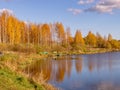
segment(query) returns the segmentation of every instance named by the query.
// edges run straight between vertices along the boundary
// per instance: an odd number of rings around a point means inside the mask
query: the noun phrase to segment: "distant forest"
[[[0,13],[0,42],[1,44],[18,45],[32,45],[37,46],[44,47],[44,49],[49,50],[68,50],[82,50],[85,48],[99,48],[116,49],[120,49],[120,41],[113,39],[111,34],[107,34],[109,35],[106,37],[104,37],[97,32],[96,34],[90,31],[88,33],[84,38],[80,30],[76,30],[76,32],[74,36],[71,35],[71,31],[69,27],[65,29],[63,24],[58,22],[51,24],[46,23],[42,24],[31,23],[27,23],[23,21],[22,21],[17,18],[12,14],[11,15],[8,11],[4,11]]]

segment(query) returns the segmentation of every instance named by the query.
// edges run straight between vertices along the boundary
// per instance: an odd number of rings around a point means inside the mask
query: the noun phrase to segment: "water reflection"
[[[54,84],[55,86],[63,88],[65,90],[100,90],[102,89],[99,89],[104,87],[106,88],[113,87],[114,83],[118,84],[119,87],[120,83],[119,78],[120,73],[119,68],[120,70],[120,54],[119,52],[116,52],[112,53],[101,54],[87,55],[77,55],[60,57],[55,60],[51,58],[50,58],[46,60],[39,60],[29,66],[25,68],[25,72],[28,73],[29,73],[30,77],[35,77],[39,78],[40,77],[40,73],[43,72],[44,76],[44,79],[47,79],[48,82]],[[104,82],[112,82],[109,87],[109,83],[105,83],[104,85]],[[112,89],[110,90],[115,90],[113,89]],[[103,82],[102,84],[100,83]],[[118,89],[119,90],[120,90],[120,88]],[[103,89],[102,90],[106,90],[104,89]]]

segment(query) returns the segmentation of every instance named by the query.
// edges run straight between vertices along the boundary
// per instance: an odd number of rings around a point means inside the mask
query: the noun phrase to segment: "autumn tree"
[[[1,36],[1,40],[0,40],[2,43],[6,43],[7,41],[7,19],[10,14],[7,10],[5,10],[1,13],[0,12],[1,19],[0,20],[1,24],[0,22],[1,32],[0,30]]]
[[[15,17],[14,22],[15,22],[14,25],[14,34],[15,32],[14,37],[14,44],[20,44],[21,42],[21,31],[20,26],[21,28],[20,24],[19,19],[18,21]]]
[[[38,39],[39,41],[38,37],[39,39],[38,35],[39,34],[38,31],[39,33],[38,29],[39,30],[36,24],[31,23],[30,26],[30,42],[34,44],[38,44]]]
[[[110,41],[111,47],[115,49],[119,49],[120,47],[120,43],[116,40],[114,39]]]
[[[108,41],[111,41],[112,39],[112,35],[110,33],[108,36]]]
[[[14,40],[15,34],[14,29],[15,31],[14,26],[15,28],[14,24],[15,26],[15,21],[13,16],[9,16],[7,22],[7,34],[9,38],[8,40],[10,44],[14,44]]]
[[[96,47],[97,40],[95,35],[90,31],[89,32],[85,39],[86,44],[90,46],[91,47]]]
[[[57,43],[56,44],[57,41],[57,37],[58,39],[57,34],[56,27],[56,23],[51,24],[51,22],[49,25],[51,33],[51,46],[54,47]]]
[[[27,27],[26,29],[26,23],[22,21],[20,23],[20,29],[21,33],[20,31],[21,35],[21,43],[24,44],[26,43],[26,31]]]
[[[62,23],[56,23],[56,28],[57,36],[58,40],[57,38],[58,42],[59,43],[63,45],[65,41],[65,34],[64,25],[63,27]]]
[[[97,41],[97,47],[102,48],[106,47],[105,46],[106,41],[104,39],[97,31],[96,35]]]
[[[65,34],[66,37],[65,38],[67,45],[70,45],[74,43],[74,38],[71,34],[71,30],[69,26],[68,28],[67,26]]]
[[[77,29],[74,39],[74,43],[77,45],[83,46],[84,44],[84,38],[83,40],[82,35],[80,31],[78,30]]]
[[[41,33],[42,37],[41,35],[42,40],[42,44],[45,45],[50,45],[51,38],[51,34],[49,25],[47,24],[43,24],[41,28]]]

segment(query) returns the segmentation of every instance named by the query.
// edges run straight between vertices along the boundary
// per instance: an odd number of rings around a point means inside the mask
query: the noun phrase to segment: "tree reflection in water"
[[[44,79],[47,79],[47,81],[52,80],[59,82],[61,82],[65,79],[64,78],[66,74],[68,78],[69,76],[70,78],[72,67],[75,68],[73,67],[74,65],[77,73],[83,72],[81,71],[84,69],[83,67],[83,63],[85,68],[86,63],[84,65],[82,56],[78,55],[74,55],[76,56],[66,56],[57,58],[57,60],[53,60],[52,58],[49,58],[45,60],[39,60],[30,65],[31,66],[26,67],[24,71],[27,73],[29,73],[29,76],[32,77],[39,77],[40,73],[42,72],[44,76]],[[104,66],[106,61],[102,62],[104,61],[102,60],[99,61],[99,56],[95,58],[93,55],[91,55],[86,59],[90,59],[86,61],[88,62],[87,63],[88,69],[91,73],[95,68],[97,68],[98,72],[100,68]],[[109,61],[108,60],[107,64],[109,68],[109,70],[112,66],[112,62],[110,58],[111,57],[108,57]]]
[[[46,59],[48,60],[39,60],[30,65],[31,66],[26,67],[24,71],[31,77],[39,77],[40,73],[42,72],[44,76],[44,79],[47,79],[47,81],[52,80],[54,80],[58,82],[62,82],[64,79],[64,78],[66,74],[69,78],[71,74],[72,65],[73,63],[72,64],[73,57],[71,56],[63,56],[65,57],[60,57],[56,59],[58,60],[54,60],[51,58]],[[77,57],[73,59],[75,59],[78,60],[74,63],[76,63],[76,68],[77,72],[81,72],[82,70],[82,59],[81,57]]]
[[[120,58],[118,54],[110,53],[106,53],[108,54],[103,54],[85,55],[79,55],[65,56],[59,57],[55,60],[52,58],[48,58],[45,60],[40,60],[36,61],[32,64],[27,67],[26,67],[24,71],[30,76],[28,77],[34,77],[39,80],[41,72],[43,73],[44,79],[45,79],[49,82],[53,82],[52,81],[57,85],[62,85],[62,87],[69,87],[74,85],[73,82],[76,82],[77,88],[79,88],[74,90],[78,90],[81,88],[79,87],[80,85],[83,89],[80,90],[84,90],[85,89],[83,83],[80,82],[85,82],[85,84],[90,85],[93,83],[94,84],[96,84],[96,90],[101,90],[101,87],[102,88],[106,88],[110,87],[113,88],[114,84],[104,83],[100,83],[103,79],[110,81],[108,80],[113,80],[117,82],[118,79],[115,78],[119,77],[117,75],[112,73],[113,72],[118,74],[119,76],[118,68],[120,68]],[[70,88],[66,88],[68,89],[70,90]],[[111,73],[112,75],[112,76],[110,75]],[[87,81],[86,79],[87,77]],[[65,86],[64,85],[65,83]],[[103,90],[105,89],[102,89]]]

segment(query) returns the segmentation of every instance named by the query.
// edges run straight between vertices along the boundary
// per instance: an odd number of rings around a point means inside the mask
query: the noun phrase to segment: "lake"
[[[120,52],[112,52],[108,53],[99,54],[83,55],[75,55],[59,57],[56,59],[58,60],[50,58],[46,60],[39,60],[34,63],[30,66],[29,71],[31,74],[31,76],[38,75],[42,71],[44,75],[44,77],[47,81],[49,83],[57,87],[61,90],[120,90]]]

